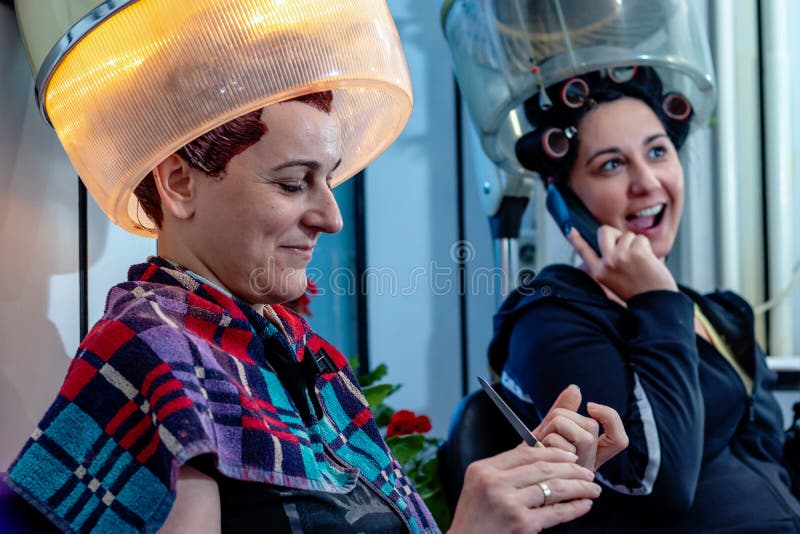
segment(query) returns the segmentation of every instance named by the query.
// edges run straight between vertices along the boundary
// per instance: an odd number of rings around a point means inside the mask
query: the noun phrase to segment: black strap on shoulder
[[[307,345],[304,350],[304,357],[301,363],[305,369],[307,374],[315,379],[321,375],[339,372],[332,359],[321,346],[315,355]]]

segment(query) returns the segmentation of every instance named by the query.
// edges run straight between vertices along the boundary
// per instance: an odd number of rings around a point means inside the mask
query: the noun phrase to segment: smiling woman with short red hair
[[[384,441],[346,357],[312,330],[303,318],[282,305],[299,297],[307,290],[306,270],[321,234],[338,232],[344,224],[330,184],[343,159],[342,129],[332,93],[320,93],[272,104],[225,123],[164,158],[135,190],[146,213],[156,224],[159,255],[129,269],[129,280],[111,288],[104,316],[83,341],[59,396],[10,470],[10,483],[64,530],[215,533],[274,532],[440,532],[423,500]],[[464,491],[453,521],[453,532],[482,532],[490,525],[534,532],[586,513],[599,492],[591,471],[625,446],[625,433],[617,415],[608,407],[594,415],[607,426],[601,439],[595,421],[557,404],[559,427],[543,430],[540,437],[556,446],[546,450],[523,447],[474,463],[465,477]],[[430,429],[430,420],[414,416],[394,424],[394,431],[413,432]],[[561,433],[583,433],[582,448],[555,441]]]

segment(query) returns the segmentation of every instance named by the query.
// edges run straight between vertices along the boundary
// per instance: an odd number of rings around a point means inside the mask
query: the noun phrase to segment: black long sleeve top
[[[495,317],[495,337],[490,347],[490,361],[496,370],[502,370],[502,382],[513,407],[533,421],[545,413],[564,386],[578,384],[585,400],[608,405],[619,411],[630,439],[630,446],[598,471],[597,478],[607,488],[588,515],[569,526],[572,531],[632,532],[800,532],[800,504],[790,492],[788,475],[781,465],[783,434],[780,409],[769,390],[775,378],[754,338],[752,310],[743,299],[727,291],[702,296],[690,290],[646,292],[629,299],[626,308],[608,299],[601,288],[586,273],[563,264],[545,268],[534,280],[514,291]],[[739,364],[754,380],[750,393],[732,366],[713,346],[694,333],[694,305],[695,301],[733,351]]]

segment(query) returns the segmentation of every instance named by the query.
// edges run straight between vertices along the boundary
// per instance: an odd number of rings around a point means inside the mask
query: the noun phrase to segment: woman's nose
[[[320,186],[311,200],[313,204],[306,213],[305,218],[305,223],[319,231],[327,233],[336,233],[342,230],[343,224],[341,213],[338,204],[332,190],[325,184]]]
[[[645,194],[660,186],[660,182],[654,169],[646,163],[642,162],[633,166],[630,188],[632,194],[638,195]]]

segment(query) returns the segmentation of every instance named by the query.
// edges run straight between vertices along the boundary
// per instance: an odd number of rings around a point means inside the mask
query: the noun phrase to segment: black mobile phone
[[[599,227],[599,223],[573,191],[568,186],[552,183],[547,187],[546,204],[548,210],[565,236],[569,233],[570,229],[574,227],[599,256],[601,255],[597,239],[597,231]]]

